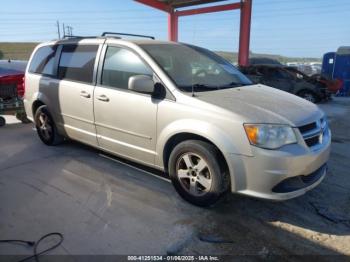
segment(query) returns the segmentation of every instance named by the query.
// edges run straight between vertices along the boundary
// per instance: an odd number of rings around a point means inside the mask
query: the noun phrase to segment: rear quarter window
[[[47,75],[51,75],[51,76],[55,75],[54,68],[55,57],[57,48],[57,46],[43,46],[45,47],[40,47],[35,53],[31,61],[29,68],[29,72],[34,73]]]

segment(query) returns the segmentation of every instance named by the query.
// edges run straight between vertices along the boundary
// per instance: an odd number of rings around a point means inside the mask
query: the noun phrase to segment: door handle
[[[102,96],[97,97],[97,99],[104,102],[108,102],[109,100],[110,99],[106,96],[104,95],[100,95]]]
[[[81,91],[80,96],[82,97],[89,98],[92,96],[90,94],[85,91]]]

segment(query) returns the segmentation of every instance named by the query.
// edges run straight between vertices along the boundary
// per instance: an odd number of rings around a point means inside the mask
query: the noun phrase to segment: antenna
[[[58,19],[56,23],[58,23],[56,25],[57,27],[58,39],[61,39],[60,30],[60,25]]]

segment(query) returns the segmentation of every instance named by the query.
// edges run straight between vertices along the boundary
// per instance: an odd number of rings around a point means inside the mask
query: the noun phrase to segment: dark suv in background
[[[315,103],[329,100],[331,96],[326,84],[320,81],[315,78],[310,77],[296,69],[292,67],[288,67],[281,64],[277,61],[273,63],[265,64],[260,64],[256,61],[261,61],[261,59],[257,60],[251,59],[251,64],[246,67],[240,67],[240,71],[250,78],[254,83],[258,84],[258,83],[270,86],[299,96],[311,102]]]

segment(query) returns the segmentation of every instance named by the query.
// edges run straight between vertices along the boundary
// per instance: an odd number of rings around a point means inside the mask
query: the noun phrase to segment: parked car
[[[29,121],[27,118],[25,113],[22,99],[24,94],[24,89],[23,82],[24,74],[27,63],[24,61],[18,61],[4,60],[0,62],[0,114],[3,115],[5,114],[16,115],[16,118],[24,123],[28,123]],[[5,118],[0,116],[0,127],[6,124]]]
[[[328,77],[321,74],[315,74],[310,77],[312,80],[323,83],[327,88],[330,93],[334,94],[338,94],[342,88],[343,84],[343,80],[337,79],[329,79]]]
[[[311,78],[293,67],[288,67],[276,65],[252,65],[240,68],[241,72],[248,76],[254,83],[258,84],[258,83],[270,86],[299,96],[311,102],[316,103],[322,101],[328,100],[331,96],[331,92],[329,92],[326,85],[316,79]]]
[[[102,38],[72,38],[45,43],[38,46],[33,53],[26,71],[24,105],[29,118],[34,121],[39,138],[47,145],[57,145],[67,137],[136,162],[162,170],[168,173],[176,190],[183,198],[196,205],[207,206],[215,203],[228,191],[266,199],[283,200],[299,196],[318,185],[326,175],[331,141],[331,135],[325,114],[314,104],[290,94],[264,85],[255,85],[230,63],[209,50],[191,45],[151,40],[124,40],[103,34]]]

